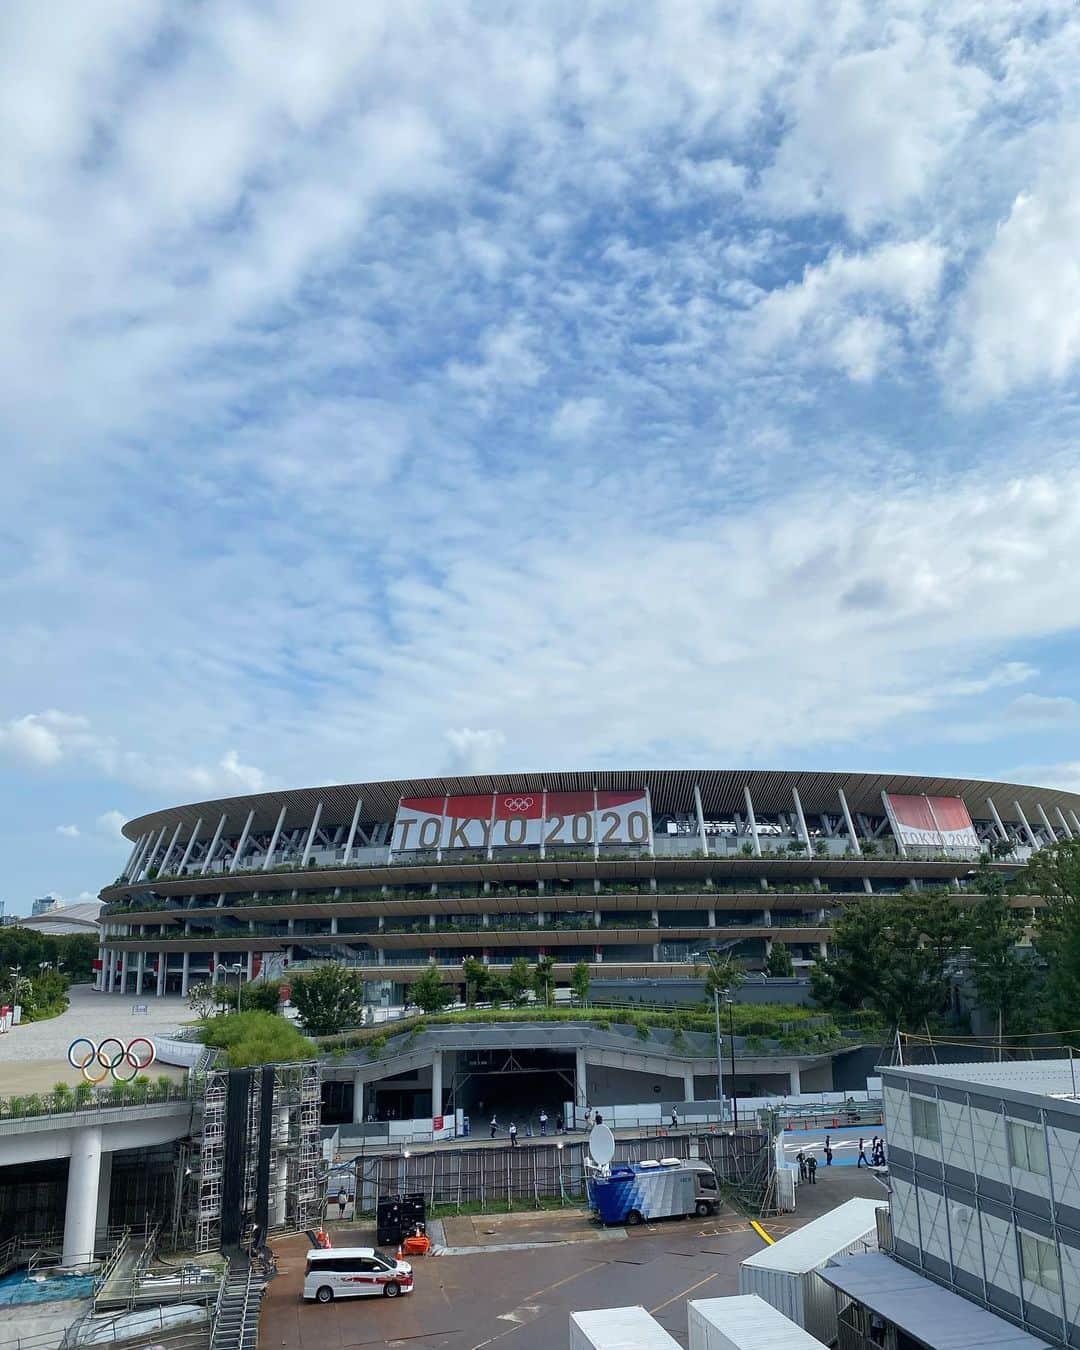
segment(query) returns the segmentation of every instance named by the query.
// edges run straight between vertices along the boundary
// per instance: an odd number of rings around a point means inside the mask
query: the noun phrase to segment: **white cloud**
[[[1080,263],[1075,242],[1080,235],[1080,132],[1063,128],[1058,151],[1031,188],[1019,193],[984,254],[976,261],[956,311],[952,337],[945,354],[945,369],[956,381],[960,395],[974,399],[994,398],[1047,379],[1061,381],[1074,372],[1080,357]]]
[[[128,817],[122,812],[115,809],[110,809],[97,816],[95,823],[102,832],[111,838],[123,840],[122,828]]]
[[[473,729],[464,728],[447,730],[446,738],[450,745],[450,764],[448,772],[459,774],[475,774],[493,771],[498,762],[500,754],[505,744],[505,736],[497,729]]]
[[[945,259],[944,248],[928,239],[882,245],[859,255],[834,250],[822,265],[805,267],[801,281],[767,292],[750,311],[744,325],[746,350],[757,358],[787,351],[800,362],[833,366],[855,381],[864,382],[878,374],[887,352],[902,339],[906,324],[924,312],[940,288]]]
[[[603,413],[603,401],[593,397],[569,398],[561,404],[552,418],[551,433],[557,440],[574,441],[587,436]]]
[[[49,767],[57,764],[67,755],[93,744],[86,718],[51,709],[39,714],[28,714],[10,721],[0,727],[0,750],[16,759],[34,766]]]
[[[80,835],[80,829],[75,823],[56,826],[56,833],[62,836],[70,838],[78,838]]]
[[[1080,704],[1075,699],[1064,696],[1045,696],[1032,693],[1026,693],[1013,700],[1005,710],[1005,716],[1029,725],[1052,726],[1075,721],[1080,713]]]
[[[448,362],[447,373],[451,381],[474,393],[487,394],[506,388],[535,386],[545,373],[545,364],[531,350],[537,339],[537,333],[521,320],[514,320],[505,326],[488,328],[480,340],[481,360],[471,363],[455,359]]]

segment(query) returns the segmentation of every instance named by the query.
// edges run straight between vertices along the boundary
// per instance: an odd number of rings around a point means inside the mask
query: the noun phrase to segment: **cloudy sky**
[[[48,890],[72,899],[113,878],[123,859],[121,820],[162,804],[263,787],[471,770],[640,765],[873,768],[1028,778],[1080,787],[1080,450],[1080,17],[1072,0],[894,2],[455,4],[13,0],[0,10],[0,343],[4,508],[0,521],[0,894],[15,911]]]

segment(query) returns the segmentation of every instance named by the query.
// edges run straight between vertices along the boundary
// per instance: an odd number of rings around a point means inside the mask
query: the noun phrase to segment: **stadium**
[[[104,888],[98,989],[125,994],[188,994],[189,986],[235,972],[242,980],[272,979],[330,960],[358,968],[370,982],[372,1001],[400,1003],[409,984],[435,963],[448,982],[462,984],[462,963],[469,955],[493,965],[550,955],[557,984],[566,985],[575,963],[588,962],[594,979],[690,978],[704,951],[730,952],[750,970],[761,969],[776,942],[786,945],[798,972],[826,953],[838,908],[870,895],[934,885],[968,891],[980,856],[1008,872],[1053,839],[1080,837],[1080,795],[1052,788],[936,777],[822,772],[649,770],[516,774],[374,782],[259,793],[166,808],[129,821],[123,832],[133,845],[121,876]]]

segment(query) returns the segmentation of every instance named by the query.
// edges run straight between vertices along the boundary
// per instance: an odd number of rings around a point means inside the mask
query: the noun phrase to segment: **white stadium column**
[[[132,867],[139,853],[145,842],[145,835],[141,835],[133,847],[122,871],[121,875],[130,878]]]
[[[239,864],[243,851],[246,846],[255,814],[254,809],[250,809],[248,814],[232,861],[229,868],[230,873],[235,872]]]
[[[789,1071],[789,1095],[796,1096],[801,1094],[801,1073],[799,1068],[795,1067]]]
[[[744,786],[744,798],[751,834],[752,845],[755,856],[762,857],[755,813],[748,782]]]
[[[684,1102],[692,1102],[695,1100],[694,1074],[693,1069],[686,1069],[683,1071],[684,1093]]]
[[[177,869],[178,874],[183,874],[189,860],[191,853],[199,835],[203,823],[201,815],[197,820],[193,831],[187,843],[179,865]]]
[[[701,848],[706,857],[708,857],[708,841],[701,793],[699,784],[695,782],[694,787],[694,800],[697,817]]]
[[[1073,810],[1071,808],[1069,814],[1075,829],[1078,834],[1080,834],[1080,818],[1078,818],[1077,813]]]
[[[167,967],[167,951],[161,949],[158,953],[157,987],[156,992],[157,997],[163,997],[165,992],[165,987]]]
[[[846,797],[842,789],[838,789],[838,795],[849,839],[850,844],[856,856],[862,856],[862,852]]]
[[[578,1047],[575,1052],[575,1106],[582,1108],[588,1105],[587,1074],[585,1052],[584,1047]]]
[[[443,1062],[441,1050],[436,1050],[433,1055],[432,1070],[432,1116],[439,1116],[443,1115]]]
[[[146,952],[140,949],[137,955],[136,974],[136,994],[141,995],[142,991]]]
[[[102,1152],[101,1128],[96,1126],[76,1130],[72,1136],[68,1175],[62,1254],[62,1265],[66,1267],[85,1264],[92,1261],[97,1218]]]
[[[646,813],[648,832],[648,848],[649,856],[655,859],[655,844],[653,826],[653,817],[651,801],[651,790],[646,785]]]
[[[813,846],[808,831],[800,795],[796,786],[793,784],[792,789],[793,801],[795,806],[798,823],[808,859],[813,857]]]
[[[188,995],[189,989],[190,952],[184,951],[182,959],[181,994],[185,999]]]
[[[302,868],[306,867],[312,850],[322,811],[322,800],[317,803],[302,855],[300,866]]]
[[[268,871],[271,866],[286,816],[287,807],[283,805],[281,809],[268,846],[263,865],[263,870]]]
[[[128,875],[130,881],[135,882],[141,873],[146,852],[151,845],[153,837],[153,831],[150,831],[144,838],[143,843],[133,865]]]
[[[160,832],[143,861],[140,876],[148,874],[153,865],[158,852],[163,842],[167,830],[167,826],[163,826]]]
[[[1064,832],[1066,839],[1073,839],[1073,833],[1060,807],[1055,807],[1055,812]]]
[[[359,1072],[354,1074],[353,1087],[353,1124],[364,1123],[364,1100],[365,1084],[362,1076]]]
[[[159,875],[163,874],[166,870],[167,863],[175,847],[180,833],[182,822],[178,821],[172,836],[159,866]]]
[[[347,866],[350,860],[355,837],[359,822],[363,799],[358,797],[351,820],[346,842],[343,860],[343,865]]]
[[[1011,838],[1002,821],[992,797],[988,796],[986,800],[992,816],[1002,841],[1011,842]]]
[[[1041,803],[1037,803],[1036,809],[1041,821],[1047,832],[1050,844],[1057,841],[1057,834],[1048,817]]]
[[[1021,823],[1023,830],[1033,850],[1037,850],[1039,846],[1037,839],[1017,799],[1013,804]]]
[[[205,875],[208,871],[210,867],[227,820],[227,814],[223,813],[218,823],[202,867],[200,871],[200,875]]]

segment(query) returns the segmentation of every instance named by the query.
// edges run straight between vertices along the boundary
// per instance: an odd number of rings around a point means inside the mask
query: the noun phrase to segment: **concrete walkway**
[[[66,1012],[55,1018],[18,1026],[0,1037],[0,1064],[39,1061],[65,1061],[70,1042],[80,1035],[99,1041],[108,1036],[115,1036],[125,1041],[140,1035],[151,1037],[174,1030],[179,1026],[196,1020],[186,1000],[177,996],[159,999],[155,997],[98,993],[90,985],[78,985],[68,991],[70,1006]],[[147,1008],[145,1013],[132,1012],[135,1006]]]

